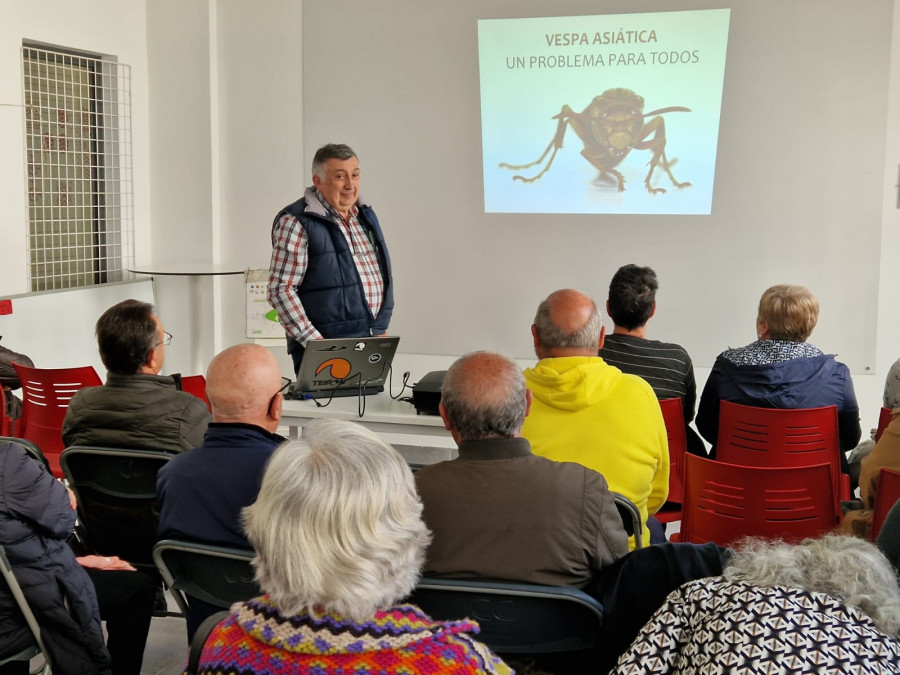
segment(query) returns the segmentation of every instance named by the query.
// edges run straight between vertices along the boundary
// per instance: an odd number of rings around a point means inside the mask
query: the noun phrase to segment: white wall
[[[218,259],[214,249],[213,194],[213,170],[210,37],[209,32],[211,3],[203,1],[154,0],[146,4],[150,127],[150,198],[153,210],[153,245],[146,266],[155,270],[175,268],[191,271],[213,264]],[[214,351],[215,304],[211,298],[212,280],[208,277],[154,276],[158,313],[165,327],[175,337],[168,351],[165,371],[192,374],[203,371],[198,361]]]
[[[894,6],[887,126],[885,138],[885,169],[883,179],[883,213],[881,247],[876,358],[876,369],[869,377],[854,377],[863,417],[864,430],[877,424],[877,410],[880,405],[885,375],[891,364],[900,357],[900,303],[897,298],[900,285],[900,216],[900,187],[898,177],[900,170],[900,126],[897,122],[900,118],[900,4],[895,1]],[[847,330],[860,334],[870,331],[872,327],[847,324]],[[852,295],[855,291],[852,270],[847,270],[847,292]]]
[[[870,0],[848,17],[846,0],[758,0],[731,8],[712,214],[703,215],[484,213],[481,185],[502,179],[524,204],[541,192],[564,200],[585,190],[598,201],[604,189],[582,185],[597,175],[578,153],[583,144],[570,128],[552,169],[539,183],[518,183],[482,155],[477,27],[479,18],[562,15],[568,28],[575,31],[583,14],[603,14],[602,25],[635,27],[628,13],[677,8],[668,0],[559,0],[551,6],[544,0],[484,0],[433,5],[397,0],[308,1],[304,3],[305,86],[319,98],[340,102],[348,86],[331,68],[317,68],[312,55],[329,53],[335,33],[343,33],[340,60],[353,64],[355,105],[309,106],[304,121],[305,145],[310,149],[332,138],[345,138],[360,154],[364,196],[373,204],[386,231],[394,264],[396,309],[390,329],[403,337],[404,349],[450,354],[489,346],[521,356],[531,354],[530,322],[539,301],[555,288],[576,287],[603,301],[613,272],[627,262],[653,266],[660,275],[659,309],[650,332],[683,345],[698,365],[709,366],[724,348],[754,340],[755,308],[762,290],[776,282],[801,283],[815,290],[823,307],[812,341],[824,350],[837,352],[855,375],[875,365],[875,337],[848,334],[843,323],[875,324],[883,160],[892,5],[890,0]],[[639,71],[616,68],[609,60],[604,68],[551,68],[538,79],[482,83],[512,97],[505,139],[513,162],[535,160],[552,137],[557,122],[551,119],[564,102],[579,110],[607,87],[629,86],[647,97],[648,109],[677,101],[695,112],[666,118],[670,158],[681,156],[676,175],[696,183],[686,191],[709,189],[709,177],[691,176],[691,142],[678,125],[692,116],[715,120],[719,102],[700,93],[711,84],[691,82],[690,71],[648,64]],[[618,168],[633,181],[648,160],[633,152]],[[673,13],[647,19],[664,35],[675,33]],[[665,208],[685,192],[653,196],[654,210]],[[856,297],[847,294],[841,270],[854,269]],[[676,9],[717,7],[719,0],[689,0]],[[526,40],[514,47],[504,42],[503,53],[527,54],[534,45]],[[622,211],[638,193],[647,194],[639,184],[628,182]],[[439,305],[452,322],[422,322]],[[569,193],[568,165],[579,175],[579,188]],[[582,53],[554,48],[553,55]],[[869,124],[856,124],[863,109]]]
[[[0,202],[5,206],[0,213],[0,296],[24,292],[27,288],[20,62],[19,49],[23,38],[115,55],[132,66],[136,262],[212,262],[265,268],[269,255],[269,226],[276,210],[301,194],[310,159],[303,145],[303,92],[300,0],[151,0],[80,0],[76,3],[57,0],[0,3]],[[161,317],[176,338],[168,352],[168,371],[201,372],[217,349],[244,340],[242,281],[237,276],[201,282],[198,295],[190,297],[186,280],[174,277],[156,281]],[[894,294],[900,287],[900,211],[896,210],[898,165],[900,161],[900,128],[891,125],[885,130],[880,285],[877,326],[847,324],[846,330],[863,339],[877,330],[876,366],[870,375],[854,376],[866,427],[874,425],[886,369],[900,354],[900,314]],[[900,120],[900,45],[895,38],[892,48],[888,120]],[[844,293],[852,297],[858,292],[853,269],[835,269],[846,281]],[[192,311],[199,311],[200,334],[193,336]],[[900,35],[900,15],[895,2],[893,35]],[[326,54],[308,55],[329,67]],[[81,330],[91,331],[94,317],[87,317]],[[318,103],[311,91],[305,104]],[[859,124],[865,124],[865,111],[860,111]],[[438,298],[434,305],[436,317],[441,305]],[[701,385],[707,372],[698,370]]]
[[[152,263],[158,267],[180,266],[185,270],[215,264],[237,269],[267,267],[270,249],[268,233],[275,211],[295,198],[302,188],[302,60],[299,48],[301,20],[300,3],[294,0],[263,0],[251,3],[234,0],[193,1],[155,0],[147,4],[147,30],[151,91],[151,200],[154,210]],[[241,275],[192,280],[185,277],[156,276],[158,310],[165,325],[176,337],[167,355],[167,372],[203,373],[209,361],[220,349],[244,340],[244,287]]]
[[[122,0],[80,0],[76,3],[41,0],[26,3],[0,2],[0,189],[2,245],[0,249],[0,297],[27,292],[28,284],[20,46],[23,39],[112,55],[132,66],[132,88],[135,215],[135,262],[144,268],[189,268],[218,263],[236,269],[267,267],[270,249],[268,233],[275,211],[298,197],[303,188],[303,168],[308,162],[302,147],[302,97],[301,8],[300,0],[261,0],[251,3],[236,0]],[[202,373],[212,356],[224,347],[244,340],[243,278],[238,276],[193,280],[177,276],[155,276],[155,293],[160,316],[175,338],[167,356],[166,372]],[[88,317],[79,330],[91,331],[95,317]],[[16,320],[14,316],[0,318],[0,324]]]
[[[236,263],[245,268],[267,268],[271,252],[270,229],[276,211],[300,197],[304,186],[304,167],[312,161],[305,156],[303,145],[303,61],[300,47],[301,23],[301,3],[296,0],[218,0],[218,37],[219,197],[220,215],[218,233],[222,260]],[[245,307],[242,280],[223,279],[221,311],[221,348],[245,340]]]
[[[0,2],[0,203],[3,207],[0,211],[0,271],[0,294],[7,296],[28,291],[27,244],[27,216],[25,200],[21,47],[23,39],[113,56],[132,67],[132,106],[135,243],[138,260],[147,256],[151,246],[148,151],[148,83],[144,0],[37,0],[33,2]]]

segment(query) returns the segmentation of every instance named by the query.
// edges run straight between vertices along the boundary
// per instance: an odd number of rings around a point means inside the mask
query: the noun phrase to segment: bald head
[[[553,293],[539,305],[532,328],[535,348],[538,358],[545,358],[561,356],[596,356],[598,349],[602,346],[604,331],[600,310],[590,297],[579,291],[572,289],[564,289]]]
[[[269,349],[253,344],[239,344],[222,351],[210,363],[207,373],[207,393],[215,422],[239,422],[258,425],[271,431],[275,430],[281,415],[281,400],[280,395],[272,406],[272,397],[281,387],[280,367]]]
[[[474,352],[460,358],[449,369],[442,385],[441,414],[446,426],[457,440],[476,440],[490,438],[510,438],[518,435],[530,405],[530,399],[521,370],[513,361],[501,355],[488,352]]]

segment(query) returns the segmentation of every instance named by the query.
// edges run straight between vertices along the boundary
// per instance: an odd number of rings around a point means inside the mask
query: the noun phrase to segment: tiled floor
[[[180,617],[153,617],[151,624],[141,670],[141,675],[181,675],[187,659],[187,650],[185,620]],[[42,657],[36,657],[31,664],[33,669],[38,665],[43,663]],[[170,611],[175,611],[174,604],[171,598],[167,598]]]
[[[185,619],[178,617],[154,617],[152,620],[141,671],[142,675],[180,675],[183,671],[187,656],[187,649]],[[169,598],[170,610],[173,602]]]

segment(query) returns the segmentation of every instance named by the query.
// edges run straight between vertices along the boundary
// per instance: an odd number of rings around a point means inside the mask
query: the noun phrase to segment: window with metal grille
[[[25,154],[29,229],[28,246],[31,291],[71,288],[122,280],[131,276],[127,268],[133,264],[133,204],[131,134],[130,67],[110,59],[43,46],[22,45]]]

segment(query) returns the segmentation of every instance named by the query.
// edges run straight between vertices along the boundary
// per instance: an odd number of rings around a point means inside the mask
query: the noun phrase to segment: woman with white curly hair
[[[469,621],[434,622],[415,606],[396,603],[410,593],[418,578],[430,534],[421,519],[422,505],[416,493],[412,473],[399,454],[370,431],[353,422],[317,420],[303,427],[303,439],[282,444],[270,458],[256,503],[244,509],[245,530],[257,553],[254,562],[256,578],[266,595],[233,606],[228,617],[214,628],[201,654],[199,673],[214,673],[375,673],[511,673],[505,663],[467,634],[478,631],[477,623]]]
[[[838,673],[877,674],[900,673],[900,588],[892,567],[875,546],[859,538],[830,534],[818,539],[806,539],[798,545],[754,539],[743,540],[721,575],[690,582],[670,594],[663,606],[652,616],[612,673],[675,673],[683,675],[718,672],[752,675],[759,673]]]

